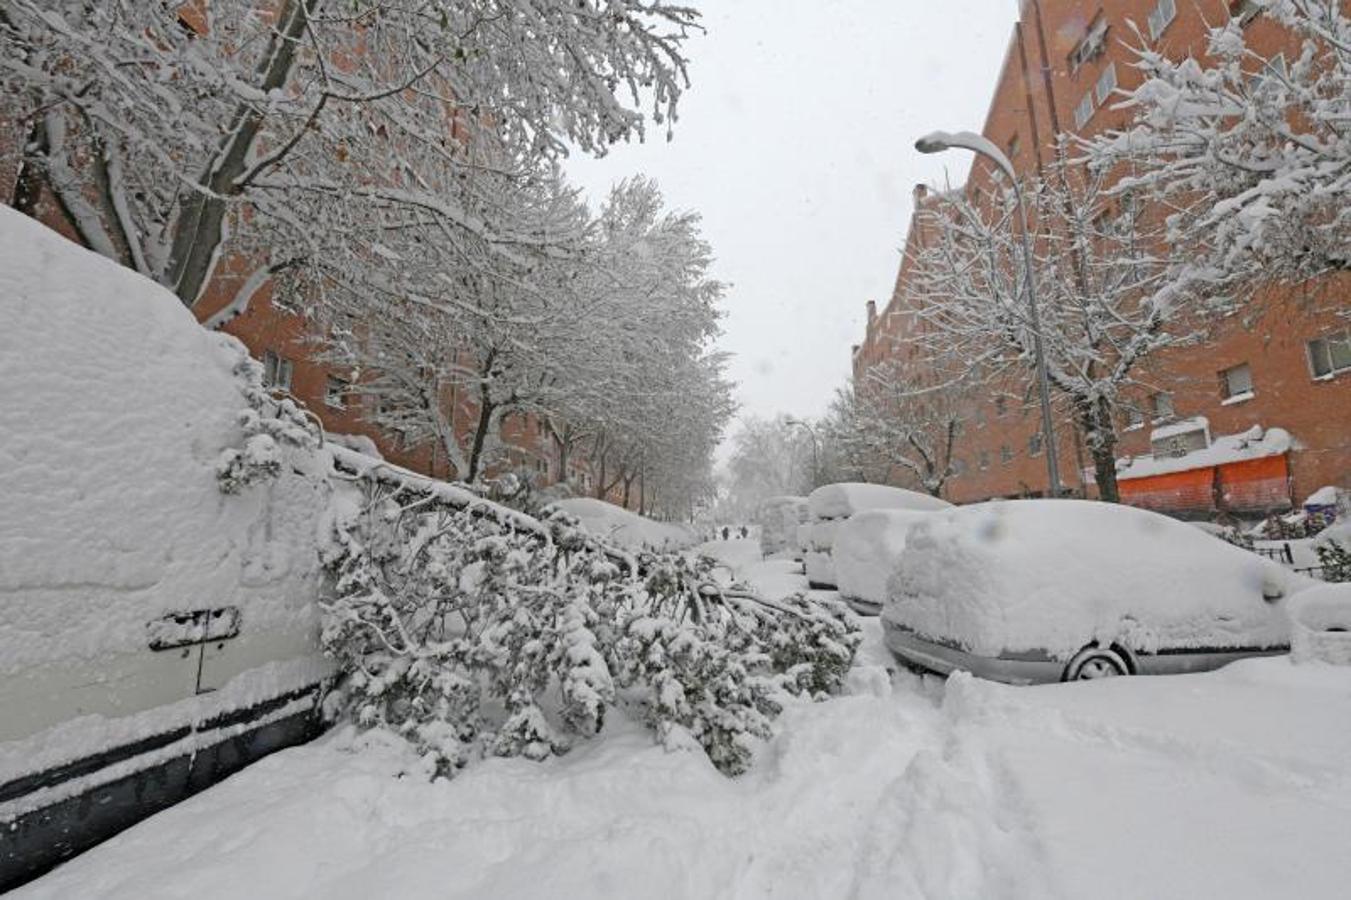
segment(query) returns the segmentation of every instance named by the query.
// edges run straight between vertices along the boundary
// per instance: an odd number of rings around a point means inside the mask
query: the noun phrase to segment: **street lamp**
[[[969,132],[950,133],[936,130],[916,141],[915,147],[920,153],[932,154],[955,148],[968,149],[993,161],[1012,183],[1021,220],[1026,288],[1033,336],[1043,434],[1050,496],[1060,497],[1061,485],[1059,476],[1057,446],[1055,442],[1050,403],[1048,374],[1043,347],[1043,339],[1034,287],[1032,251],[1025,203],[1018,179],[1008,158],[995,144],[980,134]]]
[[[806,430],[811,440],[813,458],[812,479],[812,487],[815,488],[820,477],[818,441],[814,428],[808,422],[791,417],[785,417],[784,423],[789,426],[800,426]]]

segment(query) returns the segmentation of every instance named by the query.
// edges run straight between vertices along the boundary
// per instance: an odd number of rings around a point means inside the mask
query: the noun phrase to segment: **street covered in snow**
[[[753,900],[1347,900],[1351,891],[1351,4],[1337,0],[910,0],[0,0],[0,893],[23,900]]]
[[[615,720],[599,738],[554,761],[487,760],[451,780],[427,784],[402,741],[343,729],[307,746],[285,750],[96,848],[14,895],[22,898],[97,897],[588,897],[717,898],[764,897],[1335,897],[1351,879],[1351,667],[1292,664],[1287,656],[1246,661],[1213,673],[1016,688],[957,675],[948,680],[894,671],[872,619],[845,697],[790,707],[748,774],[727,780],[698,752],[663,750],[639,729]],[[742,566],[742,574],[764,590],[802,588],[803,578],[789,561],[754,562],[746,541],[708,547]]]

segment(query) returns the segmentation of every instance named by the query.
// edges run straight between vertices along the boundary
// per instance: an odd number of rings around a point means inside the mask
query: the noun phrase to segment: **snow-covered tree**
[[[839,690],[862,635],[838,600],[805,597],[759,598],[741,586],[722,587],[712,575],[710,562],[675,554],[633,557],[602,546],[560,513],[541,521],[497,507],[452,486],[404,475],[384,467],[363,468],[363,456],[337,453],[351,512],[336,516],[325,562],[334,576],[332,595],[326,599],[323,640],[344,676],[328,705],[363,728],[385,728],[410,742],[421,753],[426,774],[449,776],[478,757],[496,755],[543,759],[596,734],[615,711],[639,718],[670,749],[702,749],[729,776],[746,771],[757,739],[766,739],[788,696],[820,697]]]
[[[503,177],[529,177],[536,160],[561,153],[568,141],[588,152],[643,134],[645,103],[657,122],[670,122],[686,78],[682,49],[699,16],[693,9],[656,0],[237,0],[150,2],[137,0],[8,0],[0,8],[0,115],[21,155],[13,205],[34,213],[43,188],[49,191],[86,244],[173,289],[188,306],[198,302],[223,254],[250,263],[235,300],[241,306],[273,273],[322,263],[325,279],[358,291],[378,291],[401,280],[403,261],[386,246],[409,229],[434,231],[436,241],[467,265],[489,250],[507,254],[549,239],[493,206],[494,192],[475,192],[481,170]],[[480,142],[493,147],[492,156],[468,151]]]
[[[1067,163],[1051,169],[1041,183],[1029,186],[1029,204],[1033,206],[1034,279],[1040,310],[1040,330],[1051,387],[1085,437],[1101,498],[1118,500],[1115,466],[1116,420],[1123,389],[1136,384],[1143,362],[1158,350],[1192,341],[1198,324],[1191,314],[1192,295],[1169,277],[1171,262],[1159,215],[1130,195],[1113,195],[1107,172]],[[923,326],[911,338],[927,352],[937,371],[952,373],[958,368],[990,384],[1018,387],[1032,384],[1035,330],[1031,322],[1014,195],[998,187],[983,197],[951,192],[937,196],[918,216],[922,237],[915,249],[911,279],[916,315]]]
[[[1298,282],[1327,272],[1351,269],[1351,14],[1340,0],[1255,0],[1268,16],[1289,30],[1291,45],[1277,52],[1253,45],[1242,21],[1235,17],[1210,31],[1206,57],[1171,59],[1150,47],[1137,50],[1144,81],[1121,101],[1135,116],[1130,128],[1104,135],[1088,143],[1089,156],[1098,164],[1125,169],[1116,190],[1144,196],[1171,210],[1170,241],[1188,250],[1172,277],[1193,280],[1215,295],[1229,299],[1267,281]]]
[[[838,391],[825,425],[826,442],[845,470],[855,472],[859,480],[917,488],[939,497],[949,478],[954,474],[953,455],[972,396],[968,382],[961,380],[925,385],[908,375],[905,367],[890,360],[869,367],[863,375]]]
[[[821,435],[815,425],[784,415],[768,418],[748,415],[740,418],[737,429],[732,433],[732,452],[727,465],[728,507],[733,515],[748,519],[764,501],[777,496],[805,495],[811,491],[824,476],[821,466]]]

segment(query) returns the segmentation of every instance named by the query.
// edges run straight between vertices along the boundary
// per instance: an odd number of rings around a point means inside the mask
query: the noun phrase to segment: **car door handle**
[[[171,613],[147,623],[149,637],[148,646],[153,651],[162,651],[235,638],[239,634],[241,617],[239,607],[225,606],[219,608],[191,610]]]

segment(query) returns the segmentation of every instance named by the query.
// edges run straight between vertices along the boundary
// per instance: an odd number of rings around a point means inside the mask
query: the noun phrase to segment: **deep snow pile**
[[[678,550],[693,546],[697,541],[696,535],[689,529],[681,525],[656,521],[596,498],[569,498],[553,502],[552,506],[579,520],[583,528],[602,541],[627,549]]]
[[[260,371],[234,338],[204,331],[171,293],[48,230],[9,208],[0,206],[0,241],[6,261],[0,268],[0,379],[7,393],[0,407],[0,669],[0,739],[29,733],[71,715],[70,706],[41,698],[65,696],[82,684],[82,711],[116,716],[124,703],[177,700],[184,691],[135,661],[146,654],[147,623],[174,610],[228,604],[237,606],[251,629],[316,632],[317,521],[328,496],[315,454],[289,450],[269,433],[249,405]],[[235,475],[275,469],[278,477],[233,495],[223,495],[218,477],[223,450],[237,447]],[[87,688],[121,678],[116,691]]]
[[[834,539],[832,553],[839,592],[844,597],[880,606],[885,603],[888,580],[905,547],[908,533],[912,525],[930,514],[912,510],[888,509],[864,511],[853,516],[840,525]]]
[[[975,652],[993,656],[1004,650],[1044,650],[1066,659],[1093,638],[1108,643],[1119,640],[1146,651],[1165,639],[1173,646],[1276,646],[1288,642],[1288,623],[1282,610],[1263,596],[1288,595],[1314,583],[1261,557],[1216,540],[1200,530],[1148,511],[1113,504],[1068,500],[1029,500],[983,503],[930,514],[913,526],[888,588],[888,616],[923,635],[954,639]]]
[[[16,893],[16,898],[311,897],[496,898],[570,897],[717,900],[740,898],[1064,898],[1342,898],[1351,873],[1344,837],[1351,828],[1351,667],[1292,666],[1282,657],[1244,662],[1204,675],[1124,679],[1017,689],[957,675],[931,700],[937,681],[900,674],[894,684],[857,672],[855,695],[789,708],[753,771],[738,780],[722,779],[699,753],[666,752],[620,721],[589,746],[541,765],[510,759],[490,761],[447,783],[396,777],[417,767],[403,745],[340,733],[308,746],[285,751],[113,839]]]

